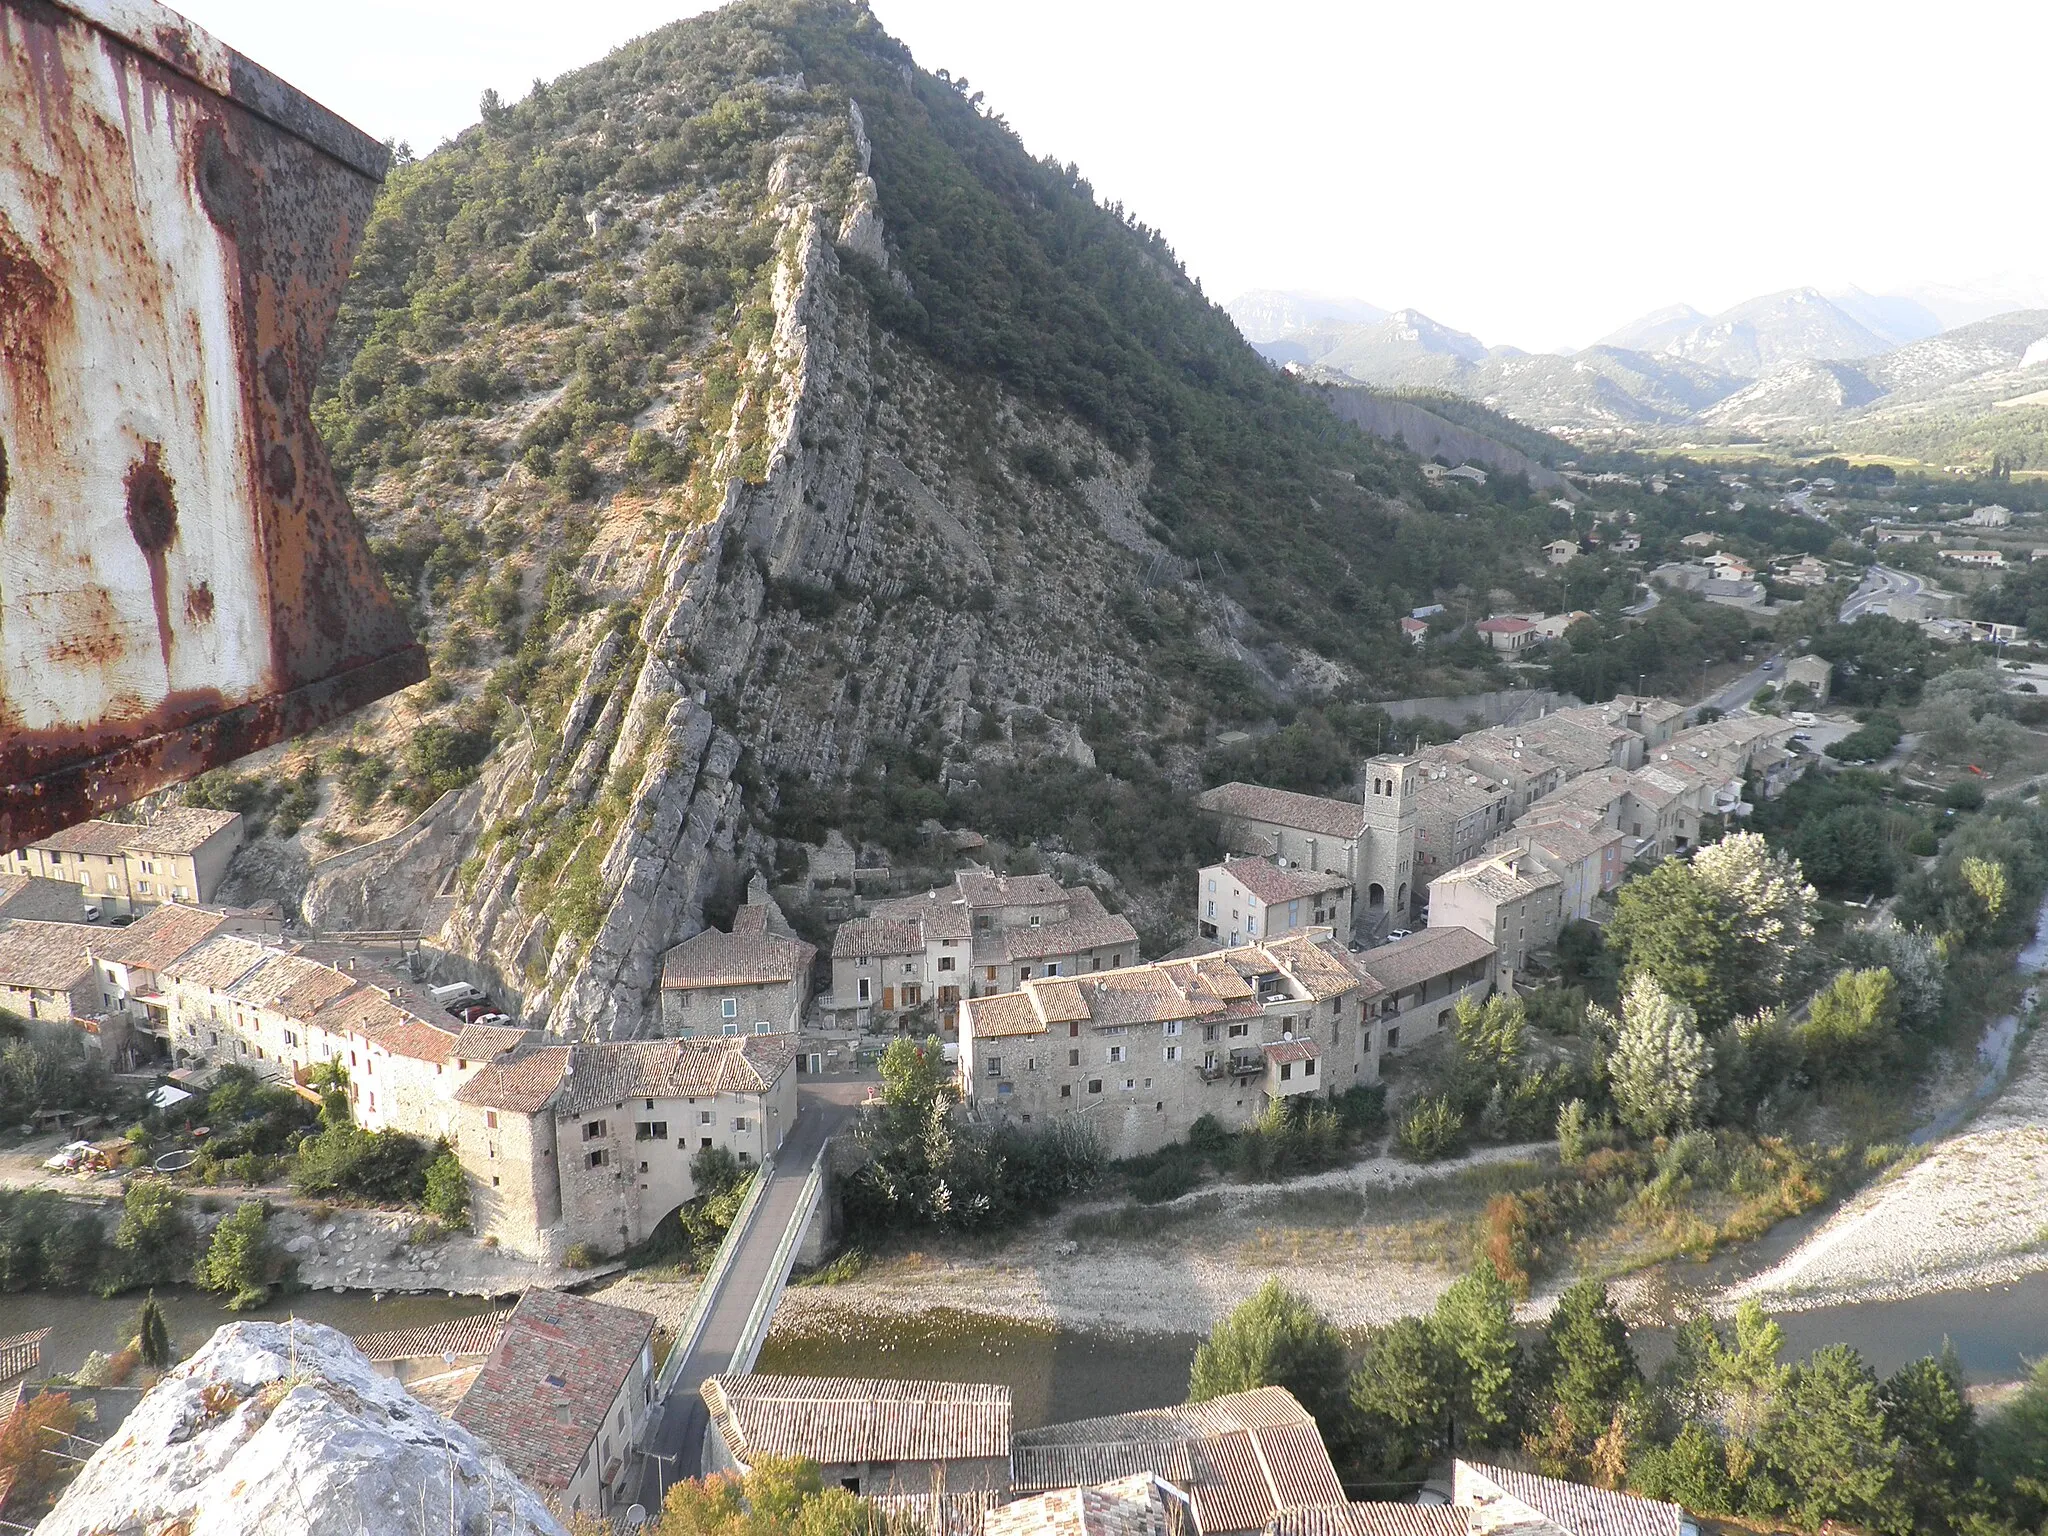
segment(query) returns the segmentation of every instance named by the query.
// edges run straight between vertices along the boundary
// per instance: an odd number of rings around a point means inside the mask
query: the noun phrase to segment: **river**
[[[195,1352],[218,1327],[236,1320],[301,1318],[328,1324],[352,1335],[436,1323],[493,1309],[498,1304],[485,1297],[426,1294],[389,1294],[381,1297],[362,1292],[305,1291],[241,1313],[227,1312],[217,1296],[188,1287],[159,1287],[156,1294],[167,1320],[174,1345],[182,1356]],[[106,1300],[85,1292],[33,1291],[0,1296],[0,1337],[48,1327],[39,1374],[71,1373],[96,1349],[111,1355],[128,1341],[144,1292]]]

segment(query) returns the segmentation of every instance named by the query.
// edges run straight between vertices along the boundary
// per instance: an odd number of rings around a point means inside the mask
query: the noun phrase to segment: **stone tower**
[[[1383,753],[1368,759],[1360,776],[1365,794],[1366,838],[1360,865],[1356,898],[1361,926],[1374,930],[1407,925],[1418,816],[1416,793],[1423,774],[1416,758]]]

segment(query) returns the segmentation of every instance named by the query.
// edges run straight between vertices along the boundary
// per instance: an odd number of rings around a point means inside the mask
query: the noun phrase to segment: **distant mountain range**
[[[1326,381],[1355,381],[1383,388],[1448,390],[1540,430],[1657,439],[1680,432],[1732,439],[1789,439],[1926,455],[2014,453],[2048,462],[2048,303],[1943,328],[1935,304],[1910,296],[1876,296],[1854,289],[1831,296],[1802,287],[1752,299],[1712,316],[1681,303],[1644,315],[1571,355],[1537,354],[1482,343],[1411,308],[1360,320],[1339,319],[1338,300],[1288,308],[1299,296],[1267,292],[1252,313],[1268,322],[1294,311],[1304,323],[1252,341],[1263,356]]]

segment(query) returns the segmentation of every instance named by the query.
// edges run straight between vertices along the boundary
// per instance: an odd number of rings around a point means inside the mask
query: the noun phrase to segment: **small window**
[[[1283,1062],[1280,1066],[1280,1080],[1284,1082],[1292,1079],[1292,1064]]]
[[[1249,1024],[1241,1022],[1228,1025],[1228,1037],[1233,1039],[1247,1037],[1249,1030]]]
[[[1079,1049],[1070,1049],[1068,1054],[1070,1066],[1076,1066],[1080,1065],[1080,1053]]]
[[[1398,1026],[1389,1027],[1386,1033],[1386,1049],[1390,1051],[1398,1048],[1400,1031]]]
[[[1102,1091],[1102,1079],[1091,1079],[1088,1083],[1088,1092],[1092,1095],[1099,1095]]]
[[[1019,971],[1020,981],[1031,979],[1033,973],[1031,966],[1020,966]]]
[[[1162,1029],[1163,1034],[1168,1037],[1178,1037],[1182,1035],[1184,1026],[1182,1021],[1176,1020],[1169,1020],[1164,1022]]]
[[[870,1001],[870,981],[867,977],[858,978],[857,987],[857,1002],[866,1003]]]
[[[715,1123],[715,1112],[711,1111],[699,1111],[699,1125],[711,1125]]]
[[[1108,1047],[1108,1062],[1113,1063],[1123,1063],[1126,1059],[1126,1047],[1118,1045]]]
[[[501,1186],[501,1181],[500,1176],[493,1175],[492,1180],[492,1187],[496,1188]]]
[[[938,970],[942,972],[950,972],[956,970],[956,957],[949,955],[941,955],[938,962]]]
[[[639,1121],[635,1127],[635,1141],[666,1140],[668,1135],[668,1127],[666,1121]]]
[[[1125,1078],[1122,1085],[1123,1090],[1127,1092],[1135,1090],[1136,1086],[1135,1079],[1129,1078]]]
[[[750,1122],[747,1117],[741,1116],[733,1118],[732,1129],[736,1132],[746,1132],[749,1128]]]
[[[987,1075],[991,1077],[998,1077],[1002,1076],[1001,1059],[996,1056],[989,1056],[987,1060]]]
[[[1061,975],[1059,962],[1051,962],[1046,965],[1045,975],[1048,977],[1056,977]]]
[[[1003,1081],[997,1085],[997,1093],[999,1097],[1012,1095],[1013,1090],[1013,1084],[1007,1081]]]
[[[737,1014],[737,998],[726,998],[721,1001],[720,1008],[721,1016],[728,1019],[735,1018]]]
[[[1072,1088],[1070,1084],[1062,1084],[1060,1090],[1060,1097],[1063,1099],[1071,1098]]]
[[[588,1122],[582,1127],[582,1140],[589,1141],[597,1139],[607,1134],[607,1122],[601,1119]]]
[[[486,1127],[494,1129],[498,1127],[498,1116],[496,1110],[487,1110],[485,1115]]]
[[[1179,1062],[1182,1058],[1182,1047],[1175,1045],[1168,1045],[1164,1051],[1164,1059],[1169,1063]]]
[[[586,1166],[592,1170],[606,1166],[609,1161],[609,1149],[598,1148],[586,1154]]]
[[[1315,1058],[1309,1058],[1304,1063],[1304,1077],[1312,1077],[1316,1075],[1317,1067],[1317,1062]]]

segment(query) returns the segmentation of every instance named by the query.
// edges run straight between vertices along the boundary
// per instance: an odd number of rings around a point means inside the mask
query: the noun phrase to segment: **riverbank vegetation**
[[[1752,1301],[1728,1325],[1702,1316],[1682,1326],[1671,1360],[1646,1376],[1602,1285],[1583,1280],[1565,1291],[1539,1334],[1525,1338],[1514,1324],[1511,1294],[1492,1265],[1482,1263],[1449,1287],[1431,1314],[1370,1331],[1354,1351],[1308,1302],[1271,1282],[1220,1324],[1197,1354],[1189,1383],[1192,1401],[1271,1384],[1289,1388],[1315,1416],[1349,1490],[1384,1499],[1420,1482],[1430,1465],[1445,1454],[1523,1457],[1544,1473],[1676,1502],[1694,1514],[1815,1529],[1831,1522],[1883,1533],[1988,1536],[2036,1530],[2048,1511],[2048,1365],[2006,1409],[1982,1421],[1967,1400],[1954,1355],[1918,1360],[1881,1380],[1854,1349],[1830,1345],[1800,1362],[1783,1361],[1783,1332]]]

